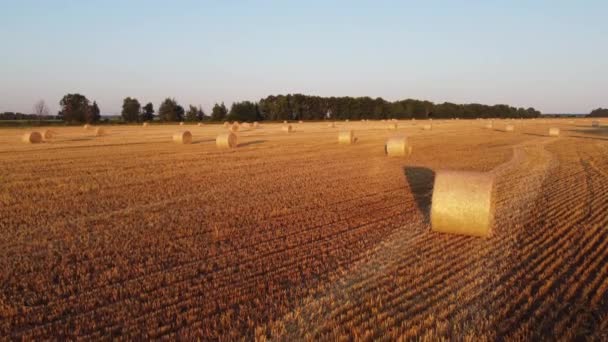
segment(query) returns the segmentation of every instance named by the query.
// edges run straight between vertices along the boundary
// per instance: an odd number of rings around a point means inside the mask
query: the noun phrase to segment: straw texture
[[[349,131],[343,131],[339,132],[338,136],[338,140],[339,144],[351,144],[355,143],[356,139],[352,130],[347,130]]]
[[[292,127],[291,125],[287,125],[282,127],[282,131],[289,133],[292,132]]]
[[[394,157],[409,156],[412,152],[412,146],[408,142],[406,137],[393,137],[388,139],[385,145],[385,154],[390,157]]]
[[[233,132],[229,132],[227,133],[223,133],[218,135],[216,139],[216,146],[219,148],[236,148],[237,146],[238,140],[236,134],[232,133]]]
[[[192,141],[192,134],[188,131],[182,131],[174,134],[172,138],[175,143],[188,144],[190,144]]]
[[[26,143],[38,143],[42,142],[42,135],[38,132],[27,132],[29,133],[25,133],[22,137],[22,141]]]
[[[493,222],[493,203],[492,198],[493,176],[487,173],[448,171],[438,171],[435,176],[435,180],[432,198],[431,219],[432,230],[438,232],[477,236],[490,236]]]

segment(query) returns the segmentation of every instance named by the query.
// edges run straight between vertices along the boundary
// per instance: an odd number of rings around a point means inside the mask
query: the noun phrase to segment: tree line
[[[151,101],[142,106],[137,98],[131,97],[124,98],[122,107],[121,116],[124,122],[139,122],[156,120],[169,122],[184,121],[249,121],[316,120],[403,119],[419,119],[436,118],[440,119],[461,118],[465,119],[480,118],[529,118],[538,117],[541,113],[533,108],[518,108],[503,104],[494,105],[472,104],[458,104],[447,102],[436,104],[432,102],[412,99],[399,100],[391,102],[381,98],[361,97],[325,97],[296,94],[271,95],[261,99],[257,102],[245,101],[232,103],[230,110],[222,103],[215,103],[209,116],[204,112],[201,106],[189,105],[186,110],[173,98],[167,98],[159,105],[157,113]],[[92,102],[82,94],[67,94],[60,101],[61,108],[57,117],[69,123],[96,123],[101,119],[100,110],[96,102]],[[35,111],[43,112],[38,101]],[[600,108],[591,113],[606,111]]]
[[[597,108],[599,109],[592,110],[588,116],[591,117],[608,117],[608,108],[604,109],[605,108]]]

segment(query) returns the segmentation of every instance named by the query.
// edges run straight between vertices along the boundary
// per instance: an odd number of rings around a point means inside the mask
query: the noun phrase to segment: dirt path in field
[[[350,270],[349,274],[326,288],[317,295],[304,299],[302,305],[278,321],[256,330],[256,335],[260,337],[266,334],[277,340],[293,340],[303,337],[314,340],[323,339],[335,339],[341,336],[354,336],[365,339],[404,337],[402,330],[391,335],[390,327],[408,326],[406,330],[412,336],[432,336],[436,332],[432,327],[436,323],[428,320],[429,314],[435,322],[446,319],[447,314],[466,306],[468,313],[462,320],[481,319],[493,304],[487,301],[486,292],[491,291],[496,279],[507,272],[518,238],[517,234],[532,202],[539,196],[541,187],[549,169],[556,166],[555,158],[544,147],[555,139],[541,138],[515,145],[512,159],[490,171],[495,175],[496,214],[493,237],[489,239],[479,239],[431,232],[428,217],[421,217],[397,230],[378,245],[366,252],[366,258]],[[495,248],[489,247],[497,243],[503,244],[498,256]],[[473,318],[468,314],[478,312],[479,317]],[[466,301],[458,297],[466,295]],[[425,195],[430,198],[432,190]],[[441,311],[448,306],[450,311]]]

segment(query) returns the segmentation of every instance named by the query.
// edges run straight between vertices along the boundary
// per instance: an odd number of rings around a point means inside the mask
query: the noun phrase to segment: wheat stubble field
[[[374,340],[459,338],[477,340],[608,338],[608,128],[592,128],[590,119],[494,121],[494,129],[484,129],[484,120],[434,121],[432,130],[422,130],[423,122],[399,121],[397,130],[389,130],[383,122],[337,122],[334,129],[323,123],[292,123],[294,133],[282,132],[280,123],[240,130],[238,149],[217,150],[214,137],[227,129],[219,125],[106,126],[106,135],[99,137],[81,127],[54,127],[55,138],[40,144],[21,143],[22,129],[0,129],[0,335],[5,339],[38,340],[48,338],[112,339],[163,338],[238,340]],[[431,232],[429,215],[435,170],[487,171],[495,176],[495,219],[492,237],[481,238]],[[410,157],[390,158],[383,153],[386,138],[406,134],[414,150]],[[338,145],[338,131],[353,128],[358,139],[355,145]],[[173,144],[171,134],[186,129],[192,133],[192,145]],[[548,137],[550,126],[562,129],[560,137]],[[515,132],[502,132],[507,124],[515,125]]]

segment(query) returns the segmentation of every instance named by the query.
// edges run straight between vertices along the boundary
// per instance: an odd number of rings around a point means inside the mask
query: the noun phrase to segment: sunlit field
[[[290,122],[292,133],[282,129],[285,124],[260,122],[259,128],[239,126],[237,148],[219,149],[215,138],[229,129],[220,124],[165,124],[105,126],[97,137],[94,128],[51,126],[52,137],[36,144],[22,142],[22,134],[46,128],[0,128],[0,337],[29,340],[76,338],[163,338],[239,340],[358,340],[433,339],[458,336],[469,340],[492,339],[608,338],[608,121],[594,128],[590,119],[493,120],[492,128],[485,128],[491,120],[373,121],[304,123]],[[479,171],[493,175],[494,222],[491,235],[485,238],[433,232],[430,217],[435,173],[440,170]],[[406,136],[413,152],[408,157],[385,156],[385,142],[393,136]],[[172,134],[186,130],[192,134],[192,144],[173,143]],[[338,133],[353,129],[355,144],[338,144]],[[559,136],[549,136],[549,128],[559,128]]]

